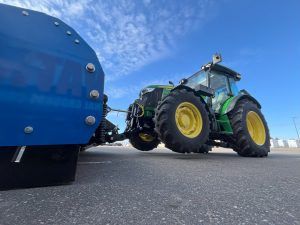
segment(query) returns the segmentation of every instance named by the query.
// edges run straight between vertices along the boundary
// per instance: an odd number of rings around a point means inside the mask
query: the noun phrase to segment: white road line
[[[26,148],[26,146],[22,146],[20,149],[18,154],[14,162],[16,163],[20,163],[21,160],[23,155]]]

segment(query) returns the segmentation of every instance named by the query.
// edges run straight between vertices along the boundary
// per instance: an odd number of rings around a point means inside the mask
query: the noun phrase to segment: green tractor
[[[270,138],[267,124],[261,111],[261,104],[245,90],[238,90],[236,84],[241,78],[240,74],[230,69],[219,64],[221,61],[221,55],[214,55],[213,61],[203,66],[198,72],[186,79],[182,79],[177,87],[171,81],[169,85],[154,85],[148,86],[141,91],[138,99],[133,102],[129,107],[126,122],[127,126],[125,131],[130,133],[129,140],[133,147],[142,151],[149,151],[157,147],[160,142],[164,142],[165,146],[175,152],[182,153],[206,153],[210,150],[212,146],[218,146],[231,148],[241,156],[256,157],[262,157],[267,156],[270,149]]]

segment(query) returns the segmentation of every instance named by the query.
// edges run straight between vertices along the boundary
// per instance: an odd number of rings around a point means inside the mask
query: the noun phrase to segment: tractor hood
[[[140,97],[147,93],[154,91],[156,89],[165,89],[170,90],[174,88],[174,86],[168,85],[150,85],[148,86],[147,86],[141,90],[139,95]]]

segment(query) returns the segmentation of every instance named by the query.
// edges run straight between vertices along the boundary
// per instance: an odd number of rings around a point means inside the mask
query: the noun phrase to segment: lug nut
[[[70,36],[72,33],[69,31],[65,32],[68,33],[66,34]]]
[[[99,97],[99,92],[96,90],[92,90],[90,93],[90,97],[96,99],[100,98]]]
[[[90,63],[89,62],[86,66],[86,70],[91,73],[95,72],[95,68],[94,64]]]
[[[74,42],[77,44],[79,44],[80,41],[77,39],[76,38]]]
[[[24,128],[24,133],[29,134],[33,132],[33,128],[34,127],[28,126]]]
[[[86,117],[85,122],[87,125],[91,125],[90,126],[95,124],[96,120],[94,116],[88,116],[89,117]]]
[[[56,26],[59,26],[59,23],[58,22],[54,22],[55,27]]]

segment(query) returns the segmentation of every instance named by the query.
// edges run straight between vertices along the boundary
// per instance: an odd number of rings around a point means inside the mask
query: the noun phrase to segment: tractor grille
[[[163,89],[161,88],[157,88],[151,92],[145,93],[142,97],[141,103],[145,106],[143,107],[156,107],[158,103],[161,99],[162,97]]]

